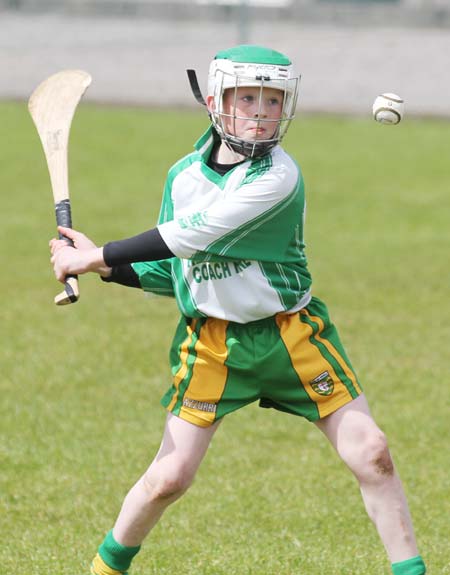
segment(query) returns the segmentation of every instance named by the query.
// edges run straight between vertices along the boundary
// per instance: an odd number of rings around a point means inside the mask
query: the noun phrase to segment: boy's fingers
[[[82,235],[80,233],[75,230],[74,229],[61,226],[58,226],[58,231],[63,235],[72,240],[75,240],[78,236]]]
[[[53,238],[54,239],[50,240],[49,244],[51,251],[52,254],[64,247],[67,247],[67,243],[65,240],[61,240]]]

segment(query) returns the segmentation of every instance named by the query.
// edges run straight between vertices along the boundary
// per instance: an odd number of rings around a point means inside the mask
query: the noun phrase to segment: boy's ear
[[[214,111],[216,107],[215,104],[214,96],[210,95],[207,95],[205,101],[206,101],[206,105],[208,109],[210,112]]]

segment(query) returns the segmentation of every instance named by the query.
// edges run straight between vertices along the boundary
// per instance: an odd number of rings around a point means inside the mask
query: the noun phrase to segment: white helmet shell
[[[280,66],[269,64],[243,63],[237,63],[224,59],[214,59],[210,65],[208,79],[208,95],[215,96],[217,85],[221,85],[223,89],[236,88],[236,77],[239,81],[238,85],[248,87],[260,87],[263,78],[265,87],[269,87],[281,90],[293,91],[293,85],[286,80],[296,78],[292,65],[286,66]]]

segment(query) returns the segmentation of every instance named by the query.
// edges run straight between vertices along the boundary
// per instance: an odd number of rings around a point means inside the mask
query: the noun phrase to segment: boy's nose
[[[267,112],[266,107],[262,104],[260,105],[259,105],[255,111],[254,116],[256,118],[263,118],[267,117]]]

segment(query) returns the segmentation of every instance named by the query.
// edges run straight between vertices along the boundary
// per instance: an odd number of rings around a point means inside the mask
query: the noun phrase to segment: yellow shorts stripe
[[[320,419],[333,412],[340,406],[353,399],[347,388],[338,376],[333,366],[321,353],[317,346],[310,342],[310,337],[314,335],[313,329],[309,324],[301,322],[298,313],[291,316],[284,316],[280,314],[276,318],[281,337],[291,358],[293,367],[297,374],[302,385],[310,398],[316,404]],[[334,387],[332,396],[321,395],[314,390],[312,383],[317,376],[327,371],[333,381]],[[305,313],[304,309],[299,313]]]
[[[188,368],[189,348],[192,344],[195,332],[195,327],[198,320],[194,319],[191,325],[186,328],[188,334],[181,346],[180,359],[181,364],[179,369],[174,376],[173,383],[177,391],[174,393],[170,403],[167,408],[170,412],[173,409],[178,399],[180,384],[188,374]]]
[[[323,320],[319,316],[315,316],[309,313],[307,309],[302,310],[311,320],[319,325],[319,331],[314,337],[319,341],[327,348],[330,353],[339,364],[345,374],[352,383],[354,387],[358,394],[362,393],[362,390],[359,385],[356,377],[353,371],[349,367],[347,362],[329,340],[325,339],[320,336],[323,331],[325,326]]]
[[[226,342],[226,333],[229,322],[211,318],[200,329],[199,337],[195,345],[196,357],[191,378],[183,398],[183,404],[180,410],[180,417],[197,425],[208,426],[215,421],[216,409],[224,390],[228,374],[228,369],[225,364],[228,354]]]

